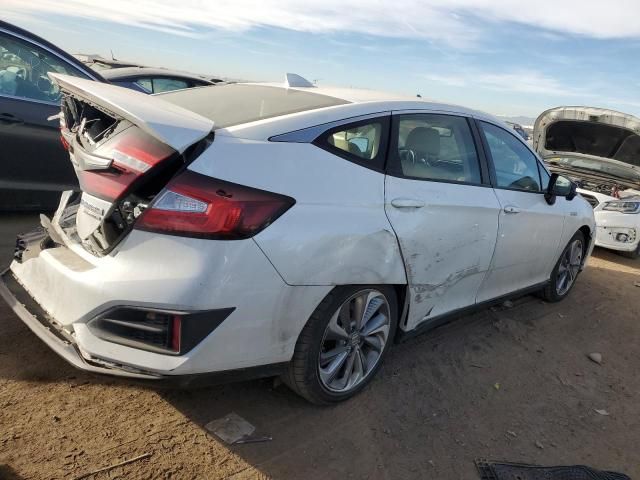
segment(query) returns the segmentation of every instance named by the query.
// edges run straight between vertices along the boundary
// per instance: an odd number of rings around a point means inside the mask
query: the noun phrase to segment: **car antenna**
[[[117,59],[115,57],[112,49],[110,49],[111,55],[113,61],[117,61]]]

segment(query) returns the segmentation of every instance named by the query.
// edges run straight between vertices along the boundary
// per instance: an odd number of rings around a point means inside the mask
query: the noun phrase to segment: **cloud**
[[[183,36],[199,36],[202,29],[220,29],[237,32],[264,26],[316,33],[348,32],[387,37],[421,39],[458,48],[470,48],[481,40],[486,28],[500,28],[499,22],[514,22],[534,27],[561,35],[571,34],[599,38],[625,38],[640,37],[640,3],[635,0],[610,0],[606,3],[580,0],[538,0],[534,2],[502,0],[398,0],[391,5],[385,0],[314,0],[218,0],[214,1],[192,0],[170,1],[150,0],[3,0],[3,12],[36,15],[59,14],[136,26]]]
[[[583,96],[589,93],[575,89],[569,88],[556,79],[535,70],[519,69],[506,72],[497,73],[475,70],[466,70],[444,74],[424,74],[424,78],[430,81],[454,87],[466,87],[471,86],[498,91],[504,91],[531,94],[537,94],[557,96]]]

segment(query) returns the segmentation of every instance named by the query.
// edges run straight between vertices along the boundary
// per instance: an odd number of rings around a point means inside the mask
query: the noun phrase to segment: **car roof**
[[[38,45],[52,52],[86,74],[94,80],[104,82],[104,78],[101,74],[96,72],[69,53],[61,49],[45,39],[38,36],[31,32],[10,23],[0,20],[0,29],[8,32]]]
[[[315,86],[311,87],[289,87],[285,84],[279,83],[242,83],[246,85],[260,85],[307,92],[336,98],[352,104],[369,104],[380,108],[385,107],[391,110],[423,110],[454,113],[488,120],[494,123],[504,125],[503,121],[490,114],[454,104],[445,103],[419,97],[368,89]]]
[[[213,77],[208,77],[196,74],[162,68],[146,67],[124,67],[103,71],[102,75],[109,80],[124,79],[129,78],[149,76],[160,77],[158,76],[181,78],[202,81],[212,83],[211,80]]]
[[[296,91],[328,97],[338,100],[337,104],[294,112],[220,127],[217,131],[218,135],[260,140],[291,132],[347,120],[386,114],[393,112],[414,113],[434,113],[466,116],[489,122],[510,130],[501,120],[494,116],[462,106],[432,101],[410,96],[364,89],[327,87],[291,87],[283,83],[236,83],[220,86],[206,86],[155,95],[189,109],[191,108],[182,101],[174,102],[176,95],[187,96],[206,93],[208,89],[217,89],[219,95],[225,87],[251,86],[276,88],[288,91]],[[216,123],[216,118],[213,114],[210,118]]]

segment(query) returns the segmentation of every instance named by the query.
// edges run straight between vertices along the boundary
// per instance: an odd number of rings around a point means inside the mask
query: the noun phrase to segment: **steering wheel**
[[[410,162],[415,165],[416,161],[416,153],[412,149],[404,148],[399,148],[398,153],[401,161]]]
[[[404,148],[399,148],[399,156],[402,161],[409,161],[413,164],[420,163],[427,166],[432,167],[434,166],[432,161],[427,157],[421,154],[419,151],[402,147]]]
[[[6,67],[7,71],[15,73],[17,77],[21,78],[22,80],[26,80],[27,74],[27,72],[25,68],[21,66],[17,65],[10,65]]]

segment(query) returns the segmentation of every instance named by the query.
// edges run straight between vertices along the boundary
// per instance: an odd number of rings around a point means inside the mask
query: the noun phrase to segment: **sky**
[[[640,116],[640,3],[636,0],[519,0],[297,0],[1,0],[1,18],[37,34],[71,53],[99,54],[151,65],[248,80],[280,81],[286,72],[295,72],[321,85],[376,89],[464,105],[498,115],[535,117],[545,109],[561,105],[584,105],[611,108]]]

